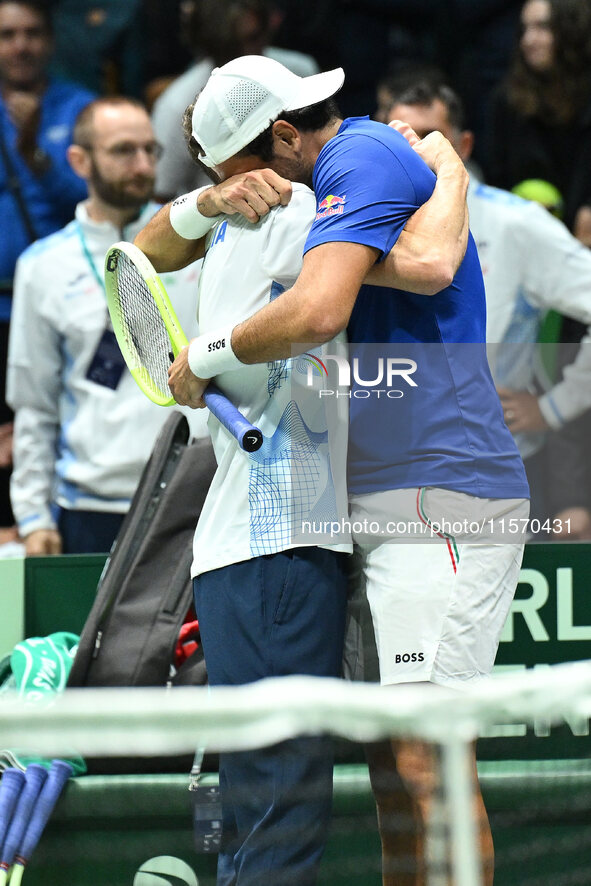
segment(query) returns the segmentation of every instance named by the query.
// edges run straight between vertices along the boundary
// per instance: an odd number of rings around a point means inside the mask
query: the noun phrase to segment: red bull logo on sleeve
[[[339,196],[330,194],[318,203],[316,218],[317,219],[325,218],[329,216],[342,214],[344,210],[344,205],[346,201],[346,196]]]

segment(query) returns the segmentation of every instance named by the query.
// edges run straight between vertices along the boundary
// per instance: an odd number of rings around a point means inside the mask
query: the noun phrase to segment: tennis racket
[[[115,335],[128,368],[141,390],[157,405],[169,406],[175,403],[168,384],[168,369],[175,358],[188,341],[180,325],[164,286],[151,263],[140,249],[132,244],[122,241],[113,245],[107,253],[105,261],[105,282],[107,303]],[[208,408],[238,441],[245,451],[254,452],[262,446],[263,436],[211,382],[203,396]]]
[[[3,772],[0,784],[0,857],[5,838],[8,831],[17,802],[25,782],[25,775],[22,770],[14,768],[9,768]]]
[[[65,761],[54,759],[51,764],[48,774],[39,794],[15,856],[10,881],[11,886],[18,886],[21,882],[25,868],[40,839],[46,824],[68,779],[73,775],[73,767]]]
[[[8,878],[8,872],[13,863],[16,853],[20,846],[32,813],[35,804],[47,777],[47,770],[39,764],[30,764],[27,768],[25,774],[25,783],[19,795],[8,830],[5,837],[0,855],[0,886],[5,886]]]

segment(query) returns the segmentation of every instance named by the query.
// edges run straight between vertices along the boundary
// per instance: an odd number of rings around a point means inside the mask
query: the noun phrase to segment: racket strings
[[[167,329],[150,290],[133,263],[124,253],[119,253],[117,267],[117,285],[120,298],[119,304],[120,322],[126,336],[128,347],[135,353],[138,365],[143,372],[146,381],[162,394],[170,396],[170,390],[168,384],[168,371],[171,361],[172,350]]]

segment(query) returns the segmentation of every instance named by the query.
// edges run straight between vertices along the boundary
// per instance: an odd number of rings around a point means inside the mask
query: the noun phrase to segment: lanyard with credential
[[[82,250],[94,277],[99,286],[100,290],[104,293],[105,287],[104,281],[98,270],[91,254],[80,222],[76,219],[75,223]]]
[[[86,376],[87,380],[99,385],[115,390],[120,382],[125,366],[124,360],[111,325],[109,313],[107,309],[106,324],[87,372]],[[105,285],[91,254],[80,223],[76,219],[76,226],[83,253],[91,269],[93,275],[102,293],[105,293]]]

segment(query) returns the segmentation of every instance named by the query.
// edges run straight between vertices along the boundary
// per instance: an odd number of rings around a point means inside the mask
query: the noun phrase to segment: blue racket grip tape
[[[25,783],[18,800],[2,849],[0,863],[3,868],[11,865],[20,846],[26,829],[32,814],[33,808],[47,778],[47,770],[39,764],[30,764],[27,768],[25,774]]]
[[[34,808],[17,854],[20,859],[24,862],[28,861],[38,842],[54,807],[67,781],[73,774],[73,767],[63,760],[53,760],[47,779],[42,788]]]
[[[262,432],[256,427],[252,425],[216,386],[210,383],[203,396],[206,405],[214,415],[238,441],[242,449],[248,452],[255,452],[260,448],[263,442]]]
[[[25,775],[22,770],[14,768],[9,768],[3,772],[0,784],[0,851],[9,827],[18,798],[25,782]]]

